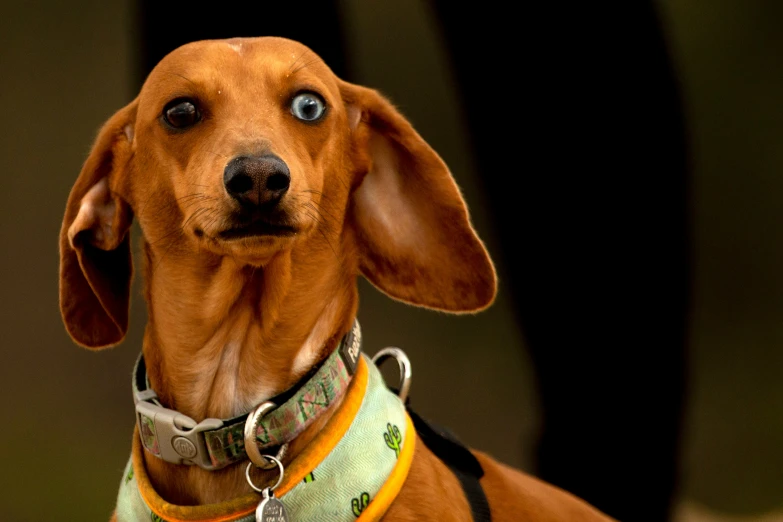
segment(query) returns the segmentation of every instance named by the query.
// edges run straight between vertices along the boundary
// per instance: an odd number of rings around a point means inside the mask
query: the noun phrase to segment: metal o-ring
[[[252,464],[263,469],[271,469],[270,461],[265,459],[258,447],[256,436],[256,428],[261,417],[276,407],[276,404],[270,401],[266,401],[258,406],[249,414],[244,427],[244,445],[246,453]]]
[[[410,389],[412,375],[411,364],[409,359],[404,351],[396,347],[387,347],[377,352],[372,358],[372,362],[379,367],[386,359],[391,358],[395,359],[399,367],[400,380],[398,396],[404,403],[408,396]]]
[[[275,485],[269,488],[270,491],[274,491],[281,483],[283,479],[284,475],[284,469],[282,464],[280,460],[275,457],[268,455],[263,455],[263,457],[269,460],[274,462],[277,466],[280,472],[279,477]],[[246,478],[251,488],[258,492],[263,494],[263,492],[268,488],[259,488],[254,485],[250,477],[250,469],[253,464],[252,462],[249,462],[246,471]]]

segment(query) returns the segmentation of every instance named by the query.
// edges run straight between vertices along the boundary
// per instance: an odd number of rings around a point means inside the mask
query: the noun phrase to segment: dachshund
[[[497,283],[493,262],[471,223],[465,202],[444,161],[380,91],[340,80],[310,48],[280,36],[191,42],[170,52],[150,72],[137,97],[103,124],[67,200],[60,236],[60,310],[67,331],[76,344],[95,350],[118,345],[127,333],[133,266],[129,232],[134,218],[140,227],[147,323],[133,382],[137,424],[112,520],[219,521],[242,520],[529,521],[608,521],[610,517],[572,494],[463,445],[447,431],[417,416],[384,381],[372,360],[361,352],[357,280],[361,275],[391,298],[415,306],[454,314],[477,313],[493,304]]]

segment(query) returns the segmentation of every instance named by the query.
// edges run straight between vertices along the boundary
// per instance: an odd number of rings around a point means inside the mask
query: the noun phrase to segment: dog
[[[137,97],[103,124],[67,200],[60,236],[60,308],[65,327],[76,344],[96,350],[119,344],[126,334],[133,267],[129,231],[134,218],[142,230],[144,296],[149,318],[133,380],[137,425],[112,520],[183,520],[607,521],[610,517],[572,494],[463,446],[445,431],[420,418],[384,383],[373,361],[361,353],[357,279],[361,275],[394,300],[447,313],[478,313],[493,304],[497,278],[491,258],[473,227],[462,196],[445,163],[387,98],[376,90],[341,80],[308,46],[278,36],[192,42],[171,52],[150,72]]]

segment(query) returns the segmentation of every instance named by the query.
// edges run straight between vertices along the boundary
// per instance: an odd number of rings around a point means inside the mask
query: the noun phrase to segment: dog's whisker
[[[184,223],[183,226],[179,228],[173,230],[154,241],[150,241],[149,244],[151,246],[156,246],[163,241],[176,234],[180,232],[184,231]]]
[[[197,216],[202,215],[214,209],[213,209],[209,207],[201,207],[203,208],[196,209],[183,223],[181,227],[184,230],[188,223],[192,220]]]
[[[151,241],[147,243],[151,246],[156,246],[165,240],[181,231],[181,229],[174,229],[174,230],[166,234],[154,241]]]
[[[309,202],[301,206],[302,208],[306,208],[313,212],[317,215],[319,219],[319,223],[322,223],[328,226],[332,229],[340,229],[340,221],[334,216],[326,212],[312,203]]]
[[[326,201],[330,199],[324,192],[313,189],[306,189],[308,190],[303,190],[300,192],[304,193],[308,193],[318,195],[322,201]]]
[[[183,223],[180,227],[165,235],[159,238],[155,241],[148,243],[152,246],[156,246],[164,240],[178,233],[184,234],[187,223],[198,215],[202,214],[206,211],[211,210],[215,210],[208,207],[204,207],[194,211]]]
[[[199,194],[192,194],[184,196],[175,200],[176,201],[191,204],[194,202],[207,201],[216,199],[214,197],[203,194],[197,193]]]
[[[160,266],[167,256],[169,252],[179,239],[185,235],[186,231],[186,227],[189,222],[197,216],[203,214],[211,209],[208,207],[203,207],[195,211],[187,218],[178,231],[179,233],[176,238],[172,239],[158,262],[155,266],[155,270]]]
[[[218,209],[212,209],[211,211],[205,214],[205,221],[200,228],[205,232],[212,230],[214,224],[221,218],[221,214]]]
[[[206,152],[208,152],[218,157],[223,158],[229,158],[229,156],[224,154],[219,153],[211,150],[206,150]]]
[[[312,60],[303,64],[296,69],[291,72],[292,75],[295,74],[301,70],[313,64],[314,63],[316,63],[321,60],[317,57]]]
[[[321,218],[328,217],[331,221],[329,224],[335,225],[340,223],[338,217],[328,212],[323,208],[319,206],[312,202],[308,202],[303,205],[305,207],[311,209],[317,213]]]
[[[168,254],[172,247],[176,244],[176,240],[180,239],[185,234],[184,230],[180,230],[178,236],[168,244],[168,246],[164,252],[164,253],[157,263],[156,262],[155,269],[157,270],[160,266]]]
[[[301,59],[308,54],[308,50],[303,50],[292,63],[289,67],[289,73],[293,74],[291,72],[296,65],[299,61]]]
[[[198,85],[197,83],[183,75],[178,73],[168,73],[181,78],[193,84],[194,85]]]
[[[183,199],[194,197],[209,197],[209,196],[203,193],[197,192],[198,193],[193,193],[187,194],[179,198],[174,199],[177,201],[185,200]]]
[[[209,201],[214,201],[217,199],[215,198],[208,197],[204,197],[202,198],[196,198],[186,202],[181,206],[182,210],[186,210],[194,205],[203,203]]]
[[[337,204],[332,201],[325,193],[314,189],[302,190],[303,193],[311,193],[320,196],[319,206],[324,207],[328,204],[331,207],[337,209]]]
[[[205,222],[201,228],[206,229],[210,228],[220,217],[220,213],[218,209],[213,209],[208,212],[204,214],[204,218]]]
[[[151,195],[147,197],[137,213],[137,215],[141,216],[146,209],[149,203],[153,200],[153,196]]]
[[[316,226],[315,229],[319,232],[326,242],[330,249],[333,253],[336,259],[340,259],[335,248],[329,238],[326,234],[321,227]],[[308,211],[305,211],[306,216],[307,215],[317,223],[319,223],[319,219]]]

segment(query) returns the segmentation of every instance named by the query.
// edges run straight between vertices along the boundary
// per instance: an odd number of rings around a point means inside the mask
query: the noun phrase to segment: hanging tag
[[[255,512],[256,518],[256,522],[289,522],[289,520],[284,505],[279,499],[275,498],[274,493],[268,486],[262,492],[263,499],[259,504]]]

